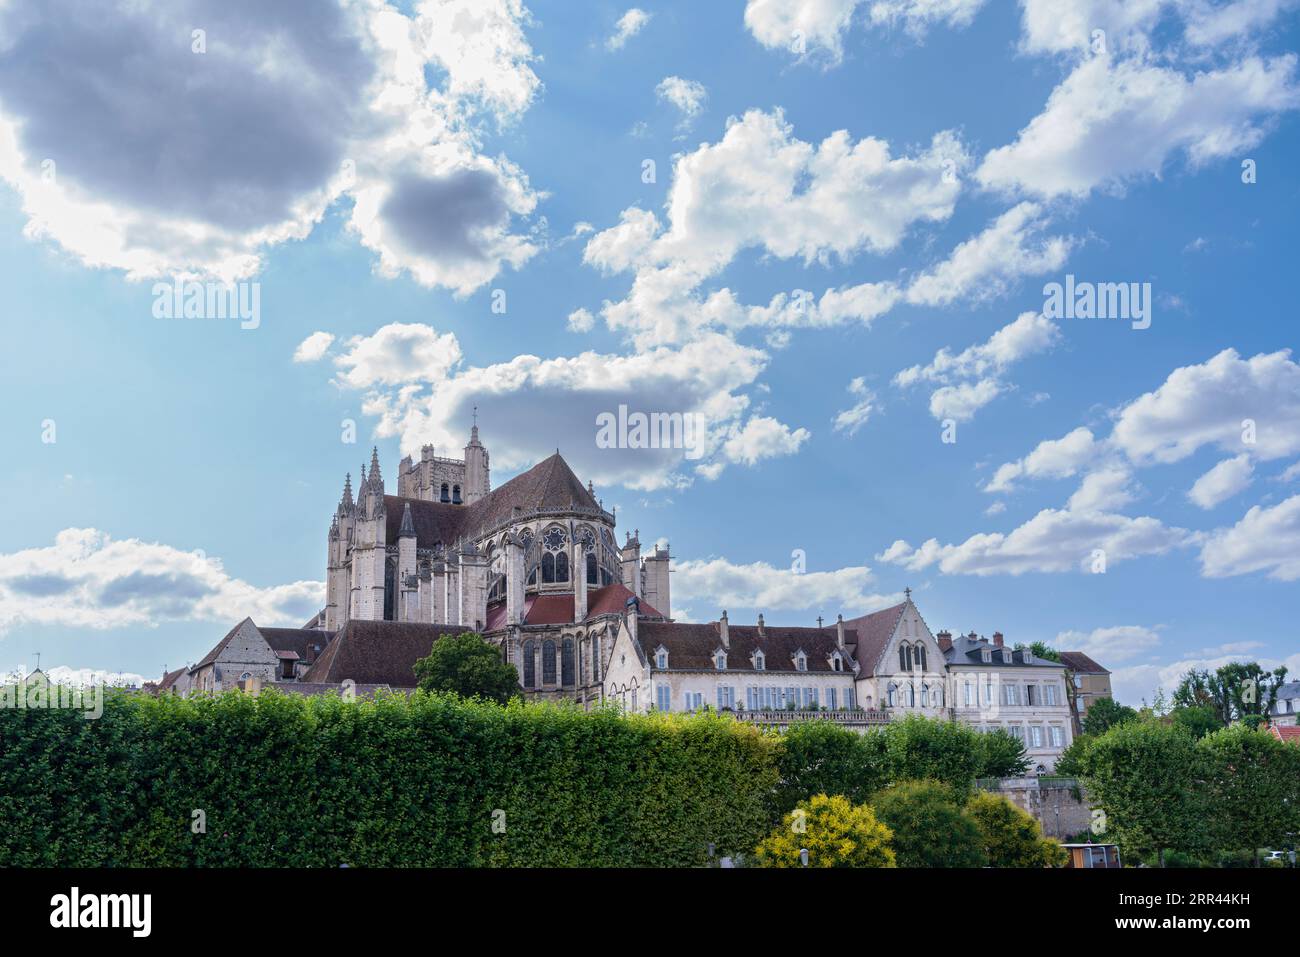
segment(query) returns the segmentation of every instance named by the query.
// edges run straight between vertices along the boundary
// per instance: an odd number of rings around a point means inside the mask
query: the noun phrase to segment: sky
[[[1300,214],[1298,0],[743,0],[702,4],[486,0],[116,3],[108,16],[74,0],[0,3],[0,279],[5,295],[0,432],[0,668],[152,677],[198,659],[245,615],[264,625],[302,625],[323,605],[326,534],[344,482],[377,449],[390,493],[402,454],[460,455],[475,411],[496,486],[558,449],[626,529],[671,545],[675,618],[803,624],[887,606],[909,588],[929,626],[1085,651],[1111,670],[1118,698],[1136,705],[1189,669],[1247,659],[1300,672],[1300,389],[1293,288]],[[602,448],[595,422],[619,407],[690,416],[707,425],[692,448]],[[222,316],[203,297],[229,289],[244,310]],[[172,308],[176,288],[199,291],[198,315]],[[1100,285],[1099,308],[1058,308],[1071,290],[1071,307]]]

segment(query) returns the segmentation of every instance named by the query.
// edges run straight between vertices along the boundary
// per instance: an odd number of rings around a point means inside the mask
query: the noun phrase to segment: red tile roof
[[[428,656],[435,641],[446,634],[458,634],[472,630],[462,626],[439,625],[399,622],[350,620],[336,635],[319,658],[302,676],[302,682],[336,684],[349,679],[360,684],[382,684],[397,688],[410,688],[416,685],[413,667],[418,660]]]
[[[1286,726],[1270,725],[1269,729],[1274,736],[1279,740],[1286,743],[1293,743],[1300,746],[1300,726]]]
[[[761,637],[756,626],[730,625],[728,629],[727,670],[755,671],[751,658],[757,650],[762,650],[765,657],[765,672],[796,672],[794,654],[801,648],[807,657],[807,671],[825,673],[834,671],[828,659],[838,646],[835,627],[823,628],[766,626]],[[648,659],[653,662],[655,651],[661,646],[668,651],[668,670],[714,670],[713,654],[721,645],[719,622],[702,624],[643,621],[638,626],[638,640]],[[852,674],[852,655],[845,649],[843,669]],[[846,645],[851,645],[858,635],[846,627]]]
[[[1072,672],[1082,674],[1108,674],[1111,673],[1085,654],[1081,652],[1064,652],[1059,652],[1060,662]]]
[[[554,625],[574,623],[574,598],[571,592],[542,594],[528,593],[525,598],[522,622],[526,625]],[[602,615],[623,613],[626,608],[626,603],[633,593],[621,583],[614,583],[588,592],[588,612],[585,620],[589,621]],[[506,624],[506,606],[504,600],[499,600],[489,605],[484,632],[490,632],[504,628]],[[662,614],[642,599],[639,606],[641,618],[663,618]]]
[[[897,627],[908,602],[904,602],[857,618],[845,620],[845,627],[857,632],[857,643],[854,649],[855,657],[861,667],[860,677],[866,677],[874,674],[874,669],[885,650]]]

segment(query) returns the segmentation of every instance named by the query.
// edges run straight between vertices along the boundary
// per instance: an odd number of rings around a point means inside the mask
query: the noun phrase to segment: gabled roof
[[[794,654],[801,649],[807,655],[807,673],[833,673],[829,658],[835,651],[840,650],[844,672],[853,675],[853,656],[848,648],[838,649],[835,628],[765,626],[761,637],[756,626],[728,625],[727,671],[755,672],[751,659],[761,649],[765,658],[765,672],[799,673],[794,666]],[[642,649],[654,650],[662,645],[668,653],[668,670],[714,670],[713,654],[722,646],[719,623],[696,624],[650,621],[639,621],[637,637]],[[858,636],[846,627],[846,646]]]
[[[1062,664],[1073,673],[1082,674],[1111,674],[1108,670],[1102,667],[1087,655],[1081,652],[1067,652],[1063,651],[1058,653]]]
[[[252,624],[252,619],[247,617],[238,623],[197,663],[190,669],[191,673],[213,663],[225,649],[246,622]]]
[[[245,618],[235,625],[207,655],[190,669],[191,673],[215,662],[246,622],[260,635],[270,649],[276,653],[289,651],[295,652],[300,659],[309,662],[314,661],[317,656],[328,644],[332,637],[332,633],[324,630],[310,629],[262,628],[256,625],[251,618]]]
[[[388,685],[394,688],[412,688],[417,684],[413,669],[418,660],[428,656],[435,641],[445,635],[461,633],[472,630],[463,626],[384,621],[349,620],[334,637],[323,653],[301,677],[302,682],[337,685],[348,678],[360,685]]]
[[[1279,740],[1285,743],[1289,743],[1300,746],[1300,726],[1286,726],[1270,725],[1269,731]]]
[[[857,634],[857,642],[853,652],[862,669],[860,676],[866,677],[874,674],[874,670],[895,632],[909,601],[898,604],[857,618],[845,620],[845,628],[854,630]]]
[[[438,543],[449,549],[459,538],[474,539],[483,530],[509,519],[517,506],[525,513],[540,508],[564,509],[573,506],[597,511],[600,507],[558,452],[516,476],[470,505],[457,505],[389,495],[384,496],[387,542],[398,541],[406,505],[410,506],[412,522],[415,528],[418,548],[434,548]]]
[[[175,684],[177,680],[186,670],[184,667],[170,672],[166,672],[162,678],[155,687],[155,691],[159,693],[170,690]]]

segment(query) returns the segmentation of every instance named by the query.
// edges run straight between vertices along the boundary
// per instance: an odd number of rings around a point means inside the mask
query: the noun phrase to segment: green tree
[[[1201,756],[1191,735],[1184,729],[1153,721],[1129,721],[1116,725],[1090,745],[1081,760],[1085,785],[1092,801],[1104,811],[1107,834],[1115,834],[1126,850],[1138,856],[1155,850],[1162,866],[1166,849],[1193,851],[1205,845],[1208,832]]]
[[[896,866],[895,852],[890,848],[891,831],[878,820],[870,806],[855,805],[841,795],[817,794],[799,805],[783,818],[783,823],[757,846],[755,856],[758,867],[787,868],[802,866],[801,850],[807,849],[809,867],[846,867],[863,868]]]
[[[519,693],[519,677],[515,667],[502,660],[500,652],[486,643],[477,635],[467,632],[459,635],[443,637],[434,642],[430,655],[416,662],[413,669],[420,689],[433,692],[452,693],[465,697],[478,697],[504,704]]]
[[[1255,716],[1263,717],[1269,713],[1275,704],[1278,691],[1285,680],[1288,671],[1284,666],[1268,672],[1255,662],[1244,663],[1232,662],[1217,669],[1217,676],[1229,703],[1230,716],[1243,720]],[[1253,721],[1254,726],[1260,721]]]
[[[1137,711],[1129,706],[1122,705],[1110,698],[1101,698],[1090,704],[1083,720],[1083,730],[1088,735],[1101,735],[1116,725],[1135,720],[1138,716]]]
[[[1077,777],[1083,775],[1083,759],[1088,749],[1096,738],[1091,735],[1084,734],[1076,737],[1068,747],[1062,752],[1055,765],[1055,773],[1062,776]]]
[[[1030,644],[1029,648],[1036,658],[1057,662],[1061,661],[1059,653],[1056,649],[1041,641],[1036,641]]]
[[[893,832],[891,843],[900,867],[972,868],[985,866],[987,859],[980,833],[974,822],[963,814],[956,791],[948,785],[932,779],[900,782],[880,792],[873,800],[876,815]]]
[[[1259,866],[1258,848],[1281,846],[1300,820],[1296,812],[1300,805],[1300,750],[1285,744],[1266,732],[1237,725],[1207,734],[1197,745],[1204,756],[1218,846],[1249,850],[1254,856],[1255,866]]]
[[[1027,772],[1030,762],[1023,743],[1004,729],[997,729],[977,734],[976,739],[979,749],[981,767],[977,774],[981,777],[1021,777]]]
[[[997,868],[1031,868],[1063,865],[1065,853],[1058,842],[1044,838],[1037,821],[1002,795],[981,792],[972,796],[966,804],[965,813],[977,826],[989,866]]]
[[[1175,707],[1170,713],[1169,717],[1174,725],[1185,729],[1191,734],[1193,738],[1198,740],[1213,731],[1220,729],[1222,725],[1213,707],[1208,705],[1194,705],[1182,707]]]
[[[1227,726],[1230,722],[1231,713],[1229,701],[1225,690],[1217,674],[1204,669],[1191,669],[1183,675],[1172,696],[1174,707],[1210,707],[1218,718],[1219,726]]]
[[[964,799],[973,787],[974,780],[982,771],[983,752],[978,739],[980,733],[967,726],[951,721],[935,720],[916,715],[911,715],[893,723],[882,731],[888,781],[895,782],[917,779],[930,779],[951,785],[959,799]]]
[[[876,736],[865,736],[829,721],[816,720],[794,723],[781,737],[778,750],[778,767],[781,779],[777,794],[777,810],[783,814],[815,794],[843,795],[856,805],[866,803],[871,795],[887,783],[880,739]]]

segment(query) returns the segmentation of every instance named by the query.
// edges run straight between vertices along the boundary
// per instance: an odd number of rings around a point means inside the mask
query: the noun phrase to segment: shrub
[[[1057,841],[1043,838],[1040,826],[1034,818],[1003,796],[982,792],[972,796],[967,803],[965,813],[977,827],[989,866],[997,868],[1026,868],[1050,866],[1063,866],[1067,854]]]
[[[962,813],[955,790],[947,784],[932,780],[903,781],[880,792],[872,802],[878,817],[892,832],[891,844],[900,867],[929,867],[960,868],[985,866],[988,859],[983,847],[981,835],[974,822]]]
[[[866,803],[871,795],[887,783],[883,757],[883,735],[873,734],[865,736],[829,721],[808,721],[794,724],[780,739],[777,760],[780,778],[777,796],[778,813],[786,812],[815,794],[842,795],[855,804]]]
[[[889,846],[891,831],[878,821],[870,806],[852,804],[844,796],[819,794],[800,804],[784,817],[782,824],[774,830],[756,847],[755,860],[758,867],[785,868],[802,866],[800,850],[807,849],[809,867],[895,867],[895,853]]]

